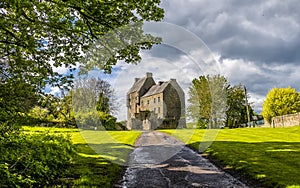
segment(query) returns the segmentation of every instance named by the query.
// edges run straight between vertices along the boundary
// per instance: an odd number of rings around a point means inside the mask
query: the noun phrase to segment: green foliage
[[[189,97],[188,101],[190,105],[188,107],[188,114],[193,120],[197,122],[197,128],[206,128],[219,127],[223,125],[230,128],[237,128],[242,124],[247,123],[246,102],[246,98],[244,90],[242,85],[231,86],[225,77],[220,75],[211,76],[207,75],[208,76],[200,76],[199,78],[192,81],[192,85],[189,89]],[[254,115],[253,109],[249,105],[250,111],[250,116]]]
[[[32,108],[28,114],[28,115],[41,120],[45,120],[49,117],[47,117],[49,113],[49,110],[48,110],[44,108],[38,107],[40,106],[34,106],[36,107]]]
[[[98,112],[99,118],[101,122],[101,125],[105,127],[106,130],[115,130],[116,128],[116,118],[110,115],[103,112]]]
[[[263,109],[262,114],[265,119],[266,119],[270,124],[273,117],[278,116],[295,113],[300,111],[300,95],[294,88],[288,87],[286,88],[274,88],[270,90],[266,97],[266,99],[263,104]]]
[[[61,123],[60,124],[64,127],[71,127],[75,126],[75,119],[73,110],[72,105],[72,98],[73,94],[71,90],[69,93],[62,98],[61,97],[56,105],[55,105],[57,109],[58,113],[58,119]]]
[[[82,57],[81,52],[85,53],[95,40],[114,29],[128,24],[143,21],[160,21],[163,17],[164,11],[158,7],[160,0],[148,0],[137,3],[131,0],[123,0],[108,2],[105,1],[91,0],[80,2],[76,0],[32,1],[26,0],[20,1],[6,1],[1,3],[2,15],[0,33],[1,39],[0,46],[0,50],[2,57],[5,61],[1,69],[5,71],[6,75],[13,75],[20,78],[24,77],[32,83],[38,83],[44,85],[42,80],[47,79],[51,76],[51,80],[60,85],[67,80],[62,78],[59,74],[54,72],[51,65],[58,67],[63,65],[72,69],[71,65],[75,65]],[[136,51],[144,47],[145,43],[131,43],[128,41],[129,44],[127,48],[116,51],[111,51],[114,59],[118,53],[121,59],[130,59],[133,64],[138,56]],[[106,67],[109,71],[112,65],[109,62]],[[151,41],[147,41],[147,45],[152,46]],[[147,37],[142,32],[140,36]]]
[[[15,120],[21,118],[21,114],[24,113],[28,112],[32,107],[36,105],[39,98],[38,94],[36,94],[36,91],[34,87],[27,83],[23,80],[19,79],[21,80],[13,80],[15,81],[10,80],[5,83],[0,83],[0,122],[10,121],[13,119]]]
[[[133,148],[136,139],[140,136],[142,132],[136,131],[105,131],[83,130],[71,128],[38,127],[31,127],[25,126],[22,130],[29,134],[38,134],[48,132],[55,135],[62,134],[70,135],[72,142],[75,146],[77,153],[74,158],[70,169],[68,173],[64,175],[64,177],[50,185],[52,187],[57,187],[61,186],[66,187],[113,187],[114,183],[119,180],[121,174],[124,166],[120,165],[120,163],[124,164]]]
[[[117,62],[117,60],[124,60],[129,63],[138,63],[141,58],[138,52],[142,49],[150,49],[152,45],[160,42],[160,39],[144,33],[142,29],[142,21],[160,21],[163,17],[164,11],[159,6],[160,0],[148,0],[137,2],[130,0],[108,1],[88,0],[84,1],[70,0],[36,1],[28,0],[16,1],[5,1],[1,2],[0,36],[0,92],[0,121],[14,118],[20,112],[27,111],[36,105],[31,102],[38,102],[34,98],[37,92],[43,93],[43,89],[48,84],[64,89],[69,88],[72,84],[74,67],[81,61],[84,72],[94,69],[95,67],[110,72],[112,68]],[[109,32],[114,33],[115,29],[119,28],[128,24],[128,28],[132,33],[124,33],[116,39],[110,42],[117,41],[123,44],[112,48],[107,49],[109,54],[108,58],[98,63],[92,59],[88,53],[99,38],[103,37]],[[54,69],[59,67],[64,67],[68,69],[68,74],[61,74]],[[107,48],[108,44],[97,44],[99,48]],[[135,25],[134,29],[129,26],[132,24]],[[140,38],[138,42],[133,38]],[[88,62],[84,62],[83,59],[88,59]],[[60,113],[62,116],[66,113]]]
[[[92,110],[88,112],[76,112],[75,115],[76,123],[79,129],[80,128],[84,128],[93,129],[95,127],[100,127],[101,125],[100,118],[99,120],[98,112],[96,110]]]
[[[246,97],[244,89],[242,85],[238,85],[230,87],[229,86],[227,93],[227,106],[228,108],[226,112],[227,119],[226,120],[226,126],[230,128],[236,128],[240,126],[242,124],[246,124],[248,121],[247,117],[246,102]],[[250,117],[254,115],[254,111],[250,105],[248,105],[249,111],[249,115]]]
[[[27,125],[38,126],[45,126],[68,127],[75,127],[76,122],[75,121],[74,115],[72,107],[72,92],[67,93],[69,94],[63,96],[62,98],[51,95],[47,95],[43,96],[38,106],[36,106],[29,111],[28,113],[24,114],[24,120],[23,124]]]
[[[203,120],[199,120],[197,123],[196,128],[199,129],[207,129],[208,127],[208,123],[207,122]]]
[[[84,128],[94,128],[96,127],[100,129],[112,130],[116,130],[116,118],[111,115],[113,113],[117,110],[117,104],[115,100],[115,96],[114,91],[109,83],[99,78],[91,78],[87,79],[80,79],[75,82],[75,86],[72,92],[73,94],[73,98],[72,103],[76,120],[79,127]]]
[[[202,119],[207,121],[210,119],[211,111],[211,103],[212,101],[210,91],[209,83],[207,77],[203,76],[200,76],[199,79],[195,79],[192,81],[192,85],[190,88],[189,93],[190,97],[187,101],[191,104],[188,108],[188,112],[191,117],[195,120]]]
[[[108,114],[112,114],[117,111],[118,107],[117,104],[114,90],[110,84],[106,81],[99,78],[93,78],[80,79],[76,80],[75,85],[72,91],[73,95],[72,96],[72,103],[74,110],[75,113],[80,112],[88,112],[88,111],[96,109],[98,111],[104,112]]]
[[[0,183],[2,186],[15,187],[32,187],[50,185],[61,180],[59,179],[63,177],[68,173],[75,153],[70,140],[65,137],[46,134],[15,134],[8,137],[0,137],[0,154],[1,152],[0,161]]]
[[[114,130],[116,129],[116,118],[111,115],[107,114],[103,112],[99,112],[95,110],[92,110],[88,112],[79,112],[75,114],[76,122],[79,128],[92,129],[96,128],[99,129]]]
[[[109,101],[108,97],[107,97],[102,93],[100,93],[99,96],[98,100],[96,104],[96,110],[100,112],[105,112],[103,113],[109,114],[110,112]]]
[[[189,93],[190,97],[187,101],[191,104],[188,107],[188,113],[190,117],[198,122],[198,127],[206,128],[207,127],[211,128],[216,127],[222,125],[225,119],[226,103],[227,90],[229,86],[227,80],[224,76],[218,75],[211,76],[207,75],[208,76],[200,76],[199,79],[194,79],[190,88]]]

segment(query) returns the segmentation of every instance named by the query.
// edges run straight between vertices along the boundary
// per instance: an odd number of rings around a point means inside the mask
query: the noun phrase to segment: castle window
[[[158,102],[160,102],[160,97],[158,97]]]
[[[156,113],[156,108],[154,108],[154,113]]]
[[[154,103],[156,103],[156,98],[154,98]]]
[[[149,100],[147,100],[147,104],[149,105]]]
[[[160,113],[160,107],[158,107],[158,113]]]

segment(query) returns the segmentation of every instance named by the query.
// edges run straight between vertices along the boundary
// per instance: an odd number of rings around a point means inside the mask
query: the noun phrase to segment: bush
[[[107,130],[116,130],[116,118],[110,115],[103,112],[98,112],[99,118],[101,122],[101,125]]]
[[[208,125],[207,126],[208,123],[202,120],[199,120],[197,123],[196,128],[199,129],[207,129]]]
[[[96,111],[91,111],[83,113],[79,113],[79,112],[75,114],[76,120],[78,127],[83,128],[93,129],[94,127],[98,127],[101,129],[112,130],[116,130],[116,121],[117,119],[113,116],[109,114],[107,114],[103,112],[99,112],[95,110]]]
[[[70,168],[75,151],[71,142],[69,139],[60,135],[40,134],[29,135],[20,133],[22,134],[14,134],[6,137],[0,136],[0,178],[0,185],[4,187],[34,187],[51,185],[56,184],[60,181],[61,178],[67,175]]]
[[[92,128],[96,127],[100,125],[100,120],[98,114],[98,113],[95,109],[94,111],[84,112],[79,112],[75,113],[75,117],[77,125],[80,128]]]

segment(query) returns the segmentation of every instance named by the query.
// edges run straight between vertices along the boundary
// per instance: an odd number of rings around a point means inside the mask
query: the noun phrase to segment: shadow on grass
[[[129,145],[117,143],[102,143],[100,144],[77,144],[78,152],[80,155],[85,156],[94,155],[92,156],[98,155],[98,156],[117,164],[121,165],[125,165],[125,164],[127,160],[128,156],[133,149],[133,147]]]
[[[120,178],[123,172],[123,168],[124,168],[121,164],[121,162],[125,163],[128,156],[131,151],[131,147],[123,144],[111,143],[106,143],[104,144],[76,144],[77,153],[73,167],[70,173],[70,180],[66,180],[64,184],[67,185],[85,187],[112,187]]]
[[[268,187],[277,187],[300,186],[300,142],[243,142],[221,141],[215,141],[204,153],[214,162],[228,172],[238,176],[247,183],[257,186]],[[200,142],[196,142],[188,145],[190,147],[196,150],[198,150]]]

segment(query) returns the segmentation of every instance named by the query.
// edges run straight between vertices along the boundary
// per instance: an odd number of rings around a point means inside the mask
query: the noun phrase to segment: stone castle
[[[152,73],[146,73],[146,76],[143,78],[135,78],[135,82],[127,94],[127,127],[129,130],[133,129],[146,130],[150,130],[168,128],[182,128],[186,126],[185,121],[185,97],[183,91],[175,79],[171,79],[168,81],[160,81],[156,84],[152,76]]]

